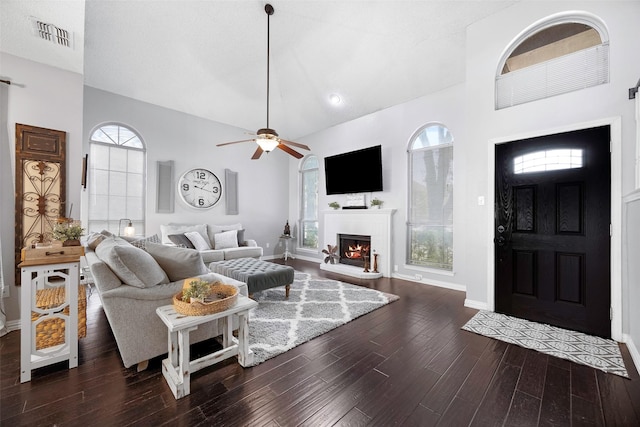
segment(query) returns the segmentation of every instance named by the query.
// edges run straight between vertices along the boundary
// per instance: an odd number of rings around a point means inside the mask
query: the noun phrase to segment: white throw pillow
[[[222,249],[237,248],[238,246],[237,234],[237,230],[231,230],[226,232],[216,233],[214,236],[215,241],[214,245],[216,249]]]
[[[184,233],[187,238],[193,245],[195,249],[199,251],[210,250],[211,248],[208,241],[197,231],[188,232]]]

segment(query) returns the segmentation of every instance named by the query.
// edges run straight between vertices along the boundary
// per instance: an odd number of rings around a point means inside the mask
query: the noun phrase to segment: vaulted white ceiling
[[[84,74],[85,85],[253,131],[266,126],[266,54],[267,16],[264,10],[265,1],[245,0],[226,1],[166,0],[73,0],[61,1],[1,0],[0,51]],[[272,0],[275,13],[271,17],[271,55],[270,126],[286,139],[294,139],[463,82],[465,77],[465,30],[468,25],[514,4],[518,0],[466,1],[462,0],[382,1]],[[31,16],[73,32],[74,44],[72,50],[35,38],[29,20]],[[342,103],[336,107],[328,101],[332,93],[341,95]],[[5,76],[18,81],[20,76]]]

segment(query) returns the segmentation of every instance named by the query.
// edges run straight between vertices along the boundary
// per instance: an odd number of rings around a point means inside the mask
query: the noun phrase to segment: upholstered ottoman
[[[294,269],[291,267],[264,261],[253,258],[240,258],[230,260],[213,262],[209,264],[209,269],[216,273],[221,274],[246,283],[248,288],[248,292],[250,296],[256,292],[280,286],[285,286],[285,293],[287,298],[289,297],[290,285],[294,279]]]

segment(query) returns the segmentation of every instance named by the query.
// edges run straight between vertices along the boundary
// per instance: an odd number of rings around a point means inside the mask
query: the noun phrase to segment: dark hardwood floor
[[[31,383],[19,384],[20,332],[14,331],[0,339],[0,425],[114,426],[137,425],[313,426],[356,425],[386,426],[395,425],[420,426],[440,425],[575,426],[589,425],[640,426],[640,379],[624,345],[622,351],[632,379],[626,379],[464,331],[459,328],[477,311],[463,307],[464,293],[395,279],[359,280],[321,271],[316,263],[290,259],[289,264],[301,271],[370,287],[401,296],[399,300],[253,368],[244,369],[231,359],[193,374],[190,395],[176,401],[161,374],[161,358],[152,360],[147,370],[139,373],[123,366],[97,294],[90,296],[88,302],[88,336],[80,341],[80,360],[78,368],[69,371],[63,363],[33,371]],[[210,349],[214,342],[193,346],[195,355]]]

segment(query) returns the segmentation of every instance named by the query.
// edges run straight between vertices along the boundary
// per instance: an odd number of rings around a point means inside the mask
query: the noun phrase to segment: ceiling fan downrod
[[[274,14],[274,9],[272,5],[266,3],[265,7],[265,11],[267,14],[267,94],[266,117],[266,128],[269,129],[269,111],[270,89],[270,16]]]

